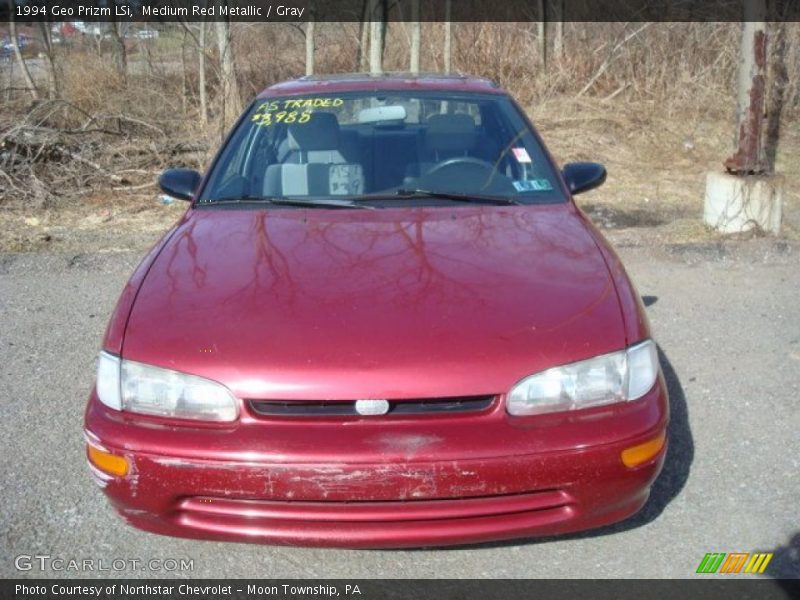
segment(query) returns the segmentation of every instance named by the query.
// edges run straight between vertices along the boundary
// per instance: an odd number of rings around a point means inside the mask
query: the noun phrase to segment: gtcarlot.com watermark
[[[55,556],[45,554],[22,554],[14,557],[14,566],[19,571],[88,572],[106,572],[147,571],[156,573],[179,572],[194,571],[194,559],[180,558],[153,558],[149,559],[133,558],[83,558]]]

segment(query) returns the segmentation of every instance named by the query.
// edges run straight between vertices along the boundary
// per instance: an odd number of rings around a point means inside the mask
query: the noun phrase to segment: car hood
[[[522,207],[457,206],[369,210],[275,209],[192,209],[153,262],[134,302],[122,346],[125,358],[207,377],[224,383],[242,398],[302,399],[405,398],[465,396],[504,393],[518,380],[539,370],[622,348],[625,343],[620,307],[608,269],[587,224],[572,204]]]

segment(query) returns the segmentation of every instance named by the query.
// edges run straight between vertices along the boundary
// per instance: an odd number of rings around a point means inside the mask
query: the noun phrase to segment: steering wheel
[[[458,180],[459,188],[466,190],[471,190],[477,193],[500,193],[513,192],[513,188],[510,183],[505,183],[506,178],[500,175],[495,169],[494,165],[484,160],[466,156],[448,158],[435,164],[420,177],[421,185],[429,186],[433,189],[451,186],[454,180]]]
[[[435,175],[444,170],[450,168],[455,165],[470,165],[479,166],[487,170],[494,171],[494,165],[484,160],[467,156],[457,156],[438,162],[425,172],[424,176]]]

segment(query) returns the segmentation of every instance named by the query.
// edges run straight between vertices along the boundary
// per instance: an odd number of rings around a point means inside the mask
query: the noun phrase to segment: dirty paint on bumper
[[[117,445],[114,432],[131,430],[95,401],[91,402],[86,417],[87,437],[111,451],[128,457],[132,470],[125,478],[105,478],[101,485],[119,514],[135,527],[156,533],[190,538],[300,545],[363,548],[438,546],[560,534],[603,526],[623,519],[637,512],[647,500],[651,486],[663,464],[666,446],[649,462],[632,469],[624,467],[619,456],[624,449],[650,439],[666,428],[669,413],[662,380],[644,400],[650,406],[612,422],[640,428],[611,442],[568,449],[483,458],[430,460],[431,456],[405,458],[383,454],[363,457],[370,462],[323,460],[308,462],[271,454],[268,459],[254,453],[249,459],[216,459],[213,442],[206,447],[207,458],[150,452],[148,448],[132,447],[127,438]],[[601,429],[605,420],[580,424],[588,431]],[[509,440],[520,433],[508,431]]]

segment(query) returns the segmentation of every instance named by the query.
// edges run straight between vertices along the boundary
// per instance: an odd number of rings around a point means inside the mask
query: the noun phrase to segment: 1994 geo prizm
[[[508,94],[490,81],[460,76],[355,75],[293,80],[264,90],[242,116],[204,177],[187,169],[168,170],[159,178],[163,192],[190,202],[186,213],[143,260],[124,290],[109,323],[85,417],[85,437],[91,471],[117,511],[133,526],[157,533],[194,538],[321,546],[370,547],[434,546],[557,534],[601,526],[629,517],[643,506],[665,458],[669,402],[643,307],[617,256],[571,198],[604,182],[606,171],[596,163],[571,163],[558,170],[530,122]]]

